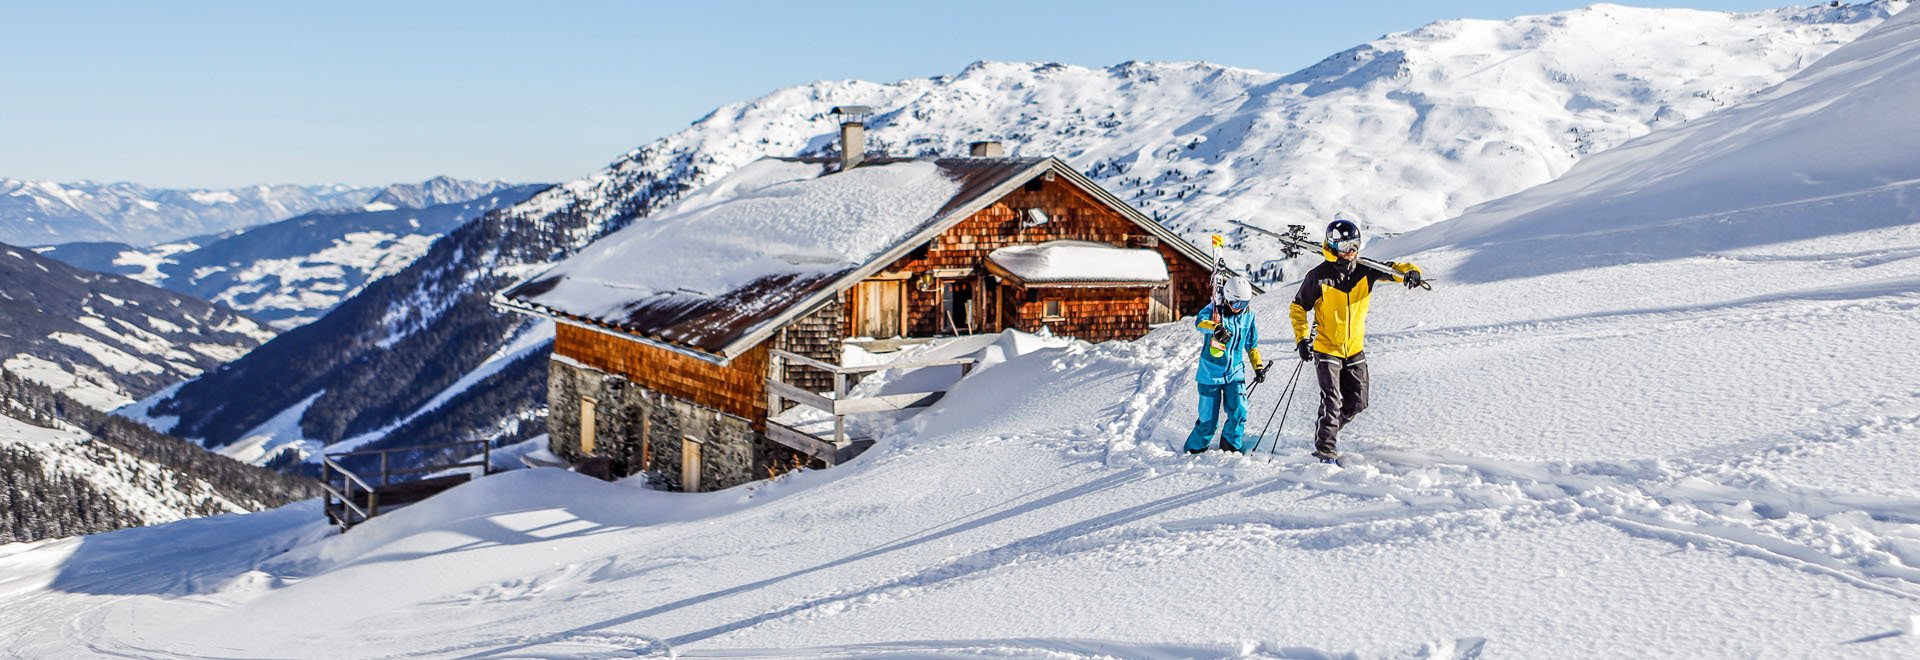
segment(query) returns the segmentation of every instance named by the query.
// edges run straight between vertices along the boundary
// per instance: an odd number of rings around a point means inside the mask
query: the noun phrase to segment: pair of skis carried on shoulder
[[[1278,240],[1281,244],[1283,254],[1289,258],[1296,258],[1305,254],[1321,252],[1323,248],[1320,243],[1308,238],[1306,225],[1290,224],[1286,232],[1277,232],[1236,220],[1228,220],[1229,223]],[[1405,274],[1394,268],[1392,264],[1362,256],[1357,258],[1358,264],[1397,279],[1403,278]],[[1216,271],[1224,263],[1219,256],[1220,246],[1225,240],[1217,235],[1213,237],[1215,247]],[[1431,291],[1431,278],[1424,278],[1418,286]]]

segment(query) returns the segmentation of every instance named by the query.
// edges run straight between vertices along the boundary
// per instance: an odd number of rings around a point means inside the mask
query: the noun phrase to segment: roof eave
[[[724,367],[730,364],[734,355],[715,355],[637,334],[610,324],[596,323],[541,306],[513,299],[497,293],[491,299],[491,305],[497,309],[550,320],[554,322],[613,335],[656,348]]]

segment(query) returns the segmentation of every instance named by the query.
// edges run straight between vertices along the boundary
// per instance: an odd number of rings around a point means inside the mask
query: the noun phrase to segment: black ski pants
[[[1337,435],[1341,428],[1367,407],[1369,382],[1366,354],[1362,352],[1344,359],[1333,355],[1316,352],[1312,355],[1322,397],[1315,435],[1315,450],[1331,453],[1336,451]]]

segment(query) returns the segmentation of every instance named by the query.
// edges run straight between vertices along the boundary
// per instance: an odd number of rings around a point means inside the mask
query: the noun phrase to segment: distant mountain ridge
[[[0,316],[6,323],[0,330],[0,367],[101,410],[110,410],[241,356],[274,335],[273,331],[230,309],[122,277],[84,270],[41,256],[27,249],[0,244]]]
[[[345,186],[262,185],[222,190],[155,189],[128,182],[103,183],[89,182],[64,183],[0,178],[0,242],[18,245],[42,245],[82,241],[112,241],[143,245],[198,235],[205,235],[290,217],[315,210],[360,206],[377,194],[380,188]]]
[[[459,204],[534,184],[515,184],[502,181],[466,181],[440,175],[419,184],[394,184],[383,189],[366,203],[365,210],[372,211],[388,210],[388,207],[400,209],[421,209],[450,204]]]
[[[1606,6],[1505,21],[1447,21],[1373,41],[1289,76],[1203,63],[1126,63],[1099,70],[1058,64],[976,63],[957,75],[882,84],[859,81],[816,82],[719,108],[687,129],[638,148],[599,171],[456,229],[413,265],[236,363],[188,383],[151,407],[175,432],[219,447],[252,436],[277,415],[295,415],[299,434],[319,445],[351,440],[357,446],[391,446],[476,438],[506,441],[538,435],[547,375],[540,353],[509,349],[534,326],[487,309],[490,294],[752,160],[769,155],[824,155],[835,148],[826,110],[837,103],[874,106],[868,132],[871,149],[901,155],[964,154],[967,141],[998,139],[1017,155],[1057,155],[1193,241],[1217,230],[1230,236],[1236,262],[1257,262],[1272,249],[1226,225],[1228,218],[1268,225],[1313,224],[1337,210],[1358,211],[1375,231],[1402,231],[1438,221],[1462,208],[1549,180],[1582,158],[1664,125],[1704,116],[1779,82],[1908,5],[1904,0],[1865,3],[1737,14]]]
[[[284,330],[313,320],[345,299],[359,293],[368,282],[397,272],[426,252],[433,239],[489,211],[519,203],[547,186],[543,184],[501,186],[440,179],[420,185],[390,187],[375,198],[401,203],[371,202],[360,208],[324,210],[227,234],[141,248],[119,243],[71,243],[40,250],[42,254],[86,269],[123,275],[174,291],[226,305]],[[423,207],[409,206],[429,202],[441,202]]]
[[[0,243],[31,246],[78,242],[118,242],[141,246],[196,236],[211,235],[327,209],[360,209],[377,202],[377,209],[417,208],[478,198],[517,185],[499,181],[482,182],[458,180],[442,176],[417,184],[398,184],[382,187],[334,185],[259,185],[228,189],[158,189],[127,182],[102,183],[86,181],[69,183],[0,178]]]

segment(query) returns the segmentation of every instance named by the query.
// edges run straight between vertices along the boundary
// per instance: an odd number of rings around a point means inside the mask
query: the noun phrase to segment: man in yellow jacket
[[[1338,458],[1337,435],[1340,429],[1367,407],[1369,383],[1364,347],[1365,319],[1374,282],[1383,281],[1404,282],[1409,289],[1420,285],[1424,278],[1419,268],[1411,263],[1386,263],[1398,274],[1389,274],[1357,264],[1362,235],[1356,223],[1339,218],[1328,225],[1323,246],[1325,261],[1308,272],[1291,305],[1290,314],[1300,360],[1313,362],[1322,394],[1312,456],[1330,464]]]

